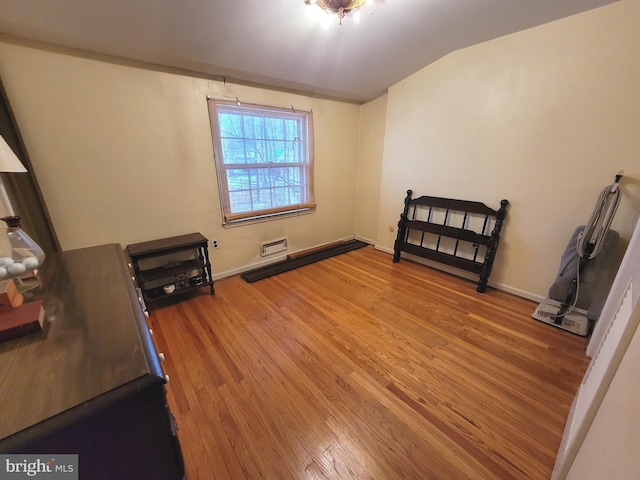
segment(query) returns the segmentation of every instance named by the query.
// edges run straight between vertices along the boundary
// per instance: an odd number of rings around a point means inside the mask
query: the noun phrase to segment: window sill
[[[222,228],[232,228],[260,223],[267,222],[279,219],[310,214],[315,212],[316,206],[311,208],[305,208],[289,211],[244,218],[230,221],[223,221]]]

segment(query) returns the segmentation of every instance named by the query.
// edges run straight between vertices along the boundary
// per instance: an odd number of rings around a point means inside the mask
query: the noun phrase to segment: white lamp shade
[[[6,142],[2,136],[0,136],[0,172],[13,172],[17,173],[22,172],[28,172],[24,166],[20,161],[13,151]]]

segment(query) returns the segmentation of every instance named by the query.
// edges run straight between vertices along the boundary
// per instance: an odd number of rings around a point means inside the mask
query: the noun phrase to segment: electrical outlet
[[[219,248],[219,244],[217,239],[211,239],[212,249],[217,249]]]

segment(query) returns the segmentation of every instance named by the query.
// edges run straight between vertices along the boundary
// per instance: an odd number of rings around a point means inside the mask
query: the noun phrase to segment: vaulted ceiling
[[[362,102],[377,98],[392,85],[452,51],[611,3],[616,0],[369,0],[361,10],[361,20],[357,24],[352,16],[346,18],[341,26],[334,16],[329,21],[312,14],[320,12],[318,7],[306,5],[302,0],[0,0],[0,34],[81,50],[239,80]]]

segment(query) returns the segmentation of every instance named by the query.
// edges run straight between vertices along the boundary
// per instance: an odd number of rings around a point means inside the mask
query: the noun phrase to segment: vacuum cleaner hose
[[[600,194],[590,218],[582,233],[578,238],[576,245],[578,255],[583,259],[588,254],[588,259],[592,259],[599,254],[604,245],[604,240],[612,222],[620,202],[620,190],[618,187],[619,182],[623,175],[623,172],[617,172],[614,184],[603,189]]]

